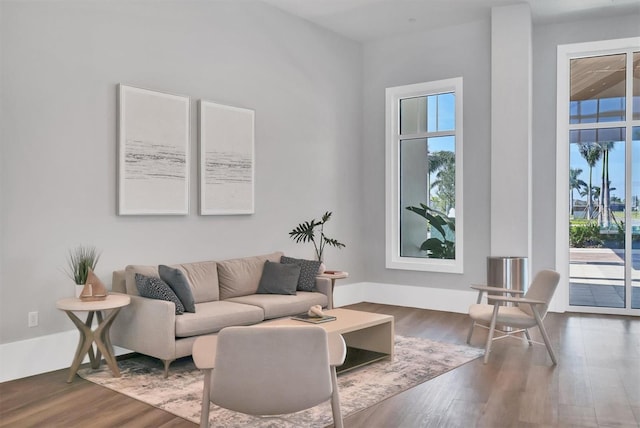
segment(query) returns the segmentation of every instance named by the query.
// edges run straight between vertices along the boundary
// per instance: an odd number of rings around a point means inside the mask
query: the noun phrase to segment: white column
[[[532,182],[531,178],[532,106],[532,28],[529,4],[512,5],[492,8],[491,101],[491,238],[490,252],[492,256],[510,256],[531,257],[531,216]]]

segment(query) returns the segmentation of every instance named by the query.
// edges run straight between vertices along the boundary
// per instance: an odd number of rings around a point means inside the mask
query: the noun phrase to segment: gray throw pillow
[[[175,314],[180,315],[184,313],[184,307],[180,300],[169,286],[162,279],[155,277],[149,277],[136,273],[135,276],[135,281],[139,294],[143,297],[173,302],[175,305]]]
[[[263,271],[256,294],[271,294],[292,295],[296,295],[296,289],[301,270],[299,266],[292,264],[283,264],[275,262],[271,262],[267,260],[264,265]]]
[[[300,267],[300,274],[297,286],[297,290],[302,291],[314,291],[316,287],[316,279],[321,262],[313,260],[298,259],[285,256],[282,256],[280,262],[283,264],[294,264]]]
[[[160,278],[168,284],[183,304],[186,312],[196,313],[194,297],[189,283],[185,275],[181,270],[164,265],[159,265],[158,270]]]

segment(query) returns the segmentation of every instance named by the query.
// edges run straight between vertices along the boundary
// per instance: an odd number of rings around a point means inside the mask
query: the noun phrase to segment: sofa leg
[[[162,360],[164,365],[164,378],[168,378],[169,370],[169,368],[170,364],[175,360]]]

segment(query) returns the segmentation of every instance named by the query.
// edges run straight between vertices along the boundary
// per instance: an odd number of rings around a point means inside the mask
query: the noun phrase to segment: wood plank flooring
[[[394,427],[523,427],[640,427],[640,318],[634,317],[549,313],[545,323],[559,359],[557,367],[552,365],[544,347],[536,345],[530,347],[520,341],[505,339],[494,343],[491,358],[486,366],[480,358],[351,416],[345,420],[345,427],[381,428]],[[66,384],[67,370],[61,370],[0,384],[0,427],[197,427],[193,423],[78,378],[71,384]],[[359,303],[348,308],[390,314],[396,318],[396,334],[426,338],[449,343],[465,343],[469,320],[467,315],[367,303]],[[483,348],[487,330],[476,329],[471,344]],[[534,340],[540,340],[540,335],[532,330]]]

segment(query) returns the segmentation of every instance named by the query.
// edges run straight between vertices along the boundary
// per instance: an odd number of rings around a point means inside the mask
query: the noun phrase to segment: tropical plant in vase
[[[297,243],[311,242],[313,244],[316,255],[318,261],[323,262],[323,258],[325,246],[328,245],[339,249],[345,247],[345,244],[326,236],[324,232],[324,226],[331,218],[332,212],[326,211],[319,221],[315,219],[301,223],[289,232],[290,237]],[[315,235],[318,228],[319,236]]]

